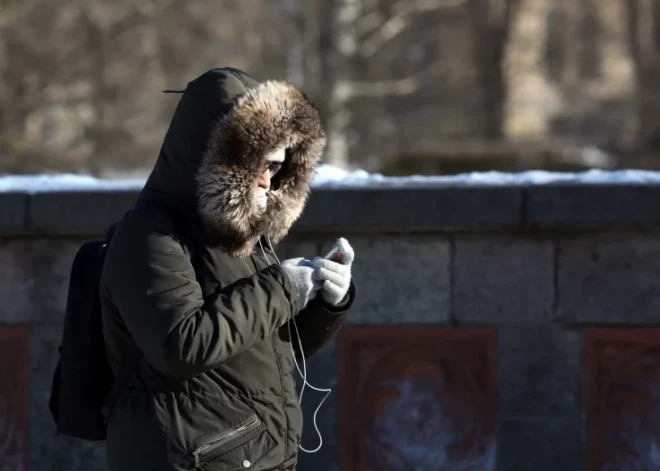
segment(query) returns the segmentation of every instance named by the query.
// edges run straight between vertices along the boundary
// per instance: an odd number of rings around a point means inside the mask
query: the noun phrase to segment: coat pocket
[[[212,394],[202,394],[194,392],[187,395],[179,394],[168,394],[166,401],[167,420],[168,462],[183,469],[234,471],[248,469],[253,470],[274,468],[284,458],[285,442],[276,440],[279,425],[268,415],[268,409],[261,412],[255,409],[256,403],[250,404],[250,400],[237,396],[230,396],[220,391]]]
[[[242,423],[231,429],[205,437],[199,440],[192,453],[196,469],[211,471],[217,470],[228,471],[247,469],[258,469],[259,461],[277,445],[269,433],[266,426],[256,415],[252,415]]]

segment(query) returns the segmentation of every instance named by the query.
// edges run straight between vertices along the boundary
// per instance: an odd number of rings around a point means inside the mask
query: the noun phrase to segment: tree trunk
[[[350,162],[349,154],[348,133],[352,117],[348,106],[350,99],[350,90],[349,85],[352,75],[353,59],[357,49],[357,35],[354,25],[360,14],[361,8],[361,0],[333,0],[331,40],[328,74],[329,84],[328,83],[327,122],[326,129],[328,142],[327,149],[327,163],[345,168],[349,166]]]
[[[483,44],[481,48],[482,52],[478,53],[479,61],[479,78],[482,97],[482,137],[490,139],[499,139],[503,137],[503,127],[504,109],[506,98],[506,85],[502,68],[503,50],[499,45],[492,41],[489,41],[489,46]]]
[[[654,30],[660,26],[653,22],[655,15],[653,9],[658,8],[653,2],[646,0],[626,0],[626,4],[629,44],[631,55],[634,61],[636,86],[635,94],[637,106],[638,132],[638,143],[647,151],[657,153],[660,149],[660,115],[657,110],[660,105],[660,95],[657,91],[657,84],[660,77],[660,59],[653,40],[654,36]]]
[[[298,86],[304,87],[305,83],[305,62],[304,17],[302,13],[303,5],[301,4],[302,0],[282,0],[282,9],[285,13],[286,17],[286,71],[287,80]]]
[[[503,66],[503,61],[509,37],[510,27],[521,0],[473,0],[471,3],[472,9],[471,13],[473,33],[475,38],[474,60],[476,65],[480,86],[482,118],[481,123],[481,131],[482,137],[490,139],[499,139],[503,137],[504,108],[507,96],[507,89]]]

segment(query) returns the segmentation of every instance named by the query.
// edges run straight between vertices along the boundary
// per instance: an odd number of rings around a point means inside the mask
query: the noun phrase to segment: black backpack
[[[116,224],[108,230],[104,241],[88,241],[80,247],[72,262],[61,345],[59,349],[60,358],[53,377],[49,408],[56,425],[57,432],[64,435],[89,441],[103,441],[106,437],[107,422],[115,405],[132,374],[137,370],[143,355],[136,346],[122,359],[119,372],[115,379],[107,359],[102,324],[99,285],[107,248]],[[173,212],[167,211],[169,217],[173,217]]]
[[[106,422],[115,403],[132,373],[138,366],[142,353],[136,350],[123,360],[119,376],[115,378],[107,360],[102,328],[102,322],[99,292],[99,284],[107,248],[114,229],[113,225],[103,241],[90,241],[83,244],[75,255],[71,269],[61,345],[59,349],[60,357],[53,378],[49,407],[59,434],[90,441],[100,441],[106,439]]]

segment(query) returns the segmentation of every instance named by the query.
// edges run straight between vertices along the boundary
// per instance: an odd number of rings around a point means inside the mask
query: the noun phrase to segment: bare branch
[[[368,33],[374,30],[387,21],[387,16],[381,11],[376,10],[370,12],[359,19],[356,23],[355,27],[358,35],[363,35]]]
[[[373,26],[373,33],[363,41],[362,45],[359,49],[360,56],[367,57],[372,55],[382,48],[385,44],[395,38],[411,24],[411,15],[448,8],[456,8],[465,5],[470,0],[402,0],[394,4],[392,9],[393,15],[377,27]],[[374,16],[359,26],[364,30],[369,26],[374,25],[376,21],[381,19],[384,15]]]
[[[442,9],[447,9],[460,7],[468,3],[471,0],[401,0],[393,5],[392,10],[395,15],[407,15]]]
[[[378,7],[379,1],[380,0],[362,0],[362,9],[366,11],[369,10],[374,10]]]
[[[410,25],[410,20],[402,16],[393,16],[383,23],[377,31],[364,40],[359,50],[361,56],[366,57],[371,56],[383,47],[386,43],[390,41],[400,34],[405,29]]]
[[[144,1],[138,2],[129,9],[121,18],[116,21],[106,25],[100,23],[93,13],[93,2],[89,0],[85,0],[81,3],[80,7],[86,16],[89,24],[96,28],[103,35],[104,41],[112,41],[128,31],[140,26],[156,17],[173,4],[171,1],[160,1],[157,5],[152,1]]]
[[[431,66],[424,72],[415,76],[407,77],[400,79],[374,81],[370,80],[363,81],[347,80],[343,80],[338,82],[333,92],[334,98],[339,101],[346,102],[356,98],[377,98],[397,96],[405,96],[413,94],[429,84],[432,79],[438,79],[441,73],[438,64],[435,66]]]
[[[354,81],[338,82],[336,92],[343,101],[347,101],[353,98],[360,97],[370,98],[390,96],[404,96],[409,95],[420,89],[421,85],[417,79],[412,77],[408,77],[403,79],[395,80],[369,81]]]

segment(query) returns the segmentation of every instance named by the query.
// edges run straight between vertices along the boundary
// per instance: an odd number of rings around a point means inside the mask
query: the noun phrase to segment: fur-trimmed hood
[[[145,187],[146,194],[166,194],[191,208],[192,203],[210,239],[234,257],[244,258],[250,255],[261,237],[267,235],[275,245],[285,236],[294,222],[300,217],[308,198],[310,185],[325,145],[325,136],[321,127],[318,110],[299,89],[288,83],[279,81],[258,82],[236,68],[212,69],[189,84],[182,97],[167,134],[157,163]],[[259,210],[254,195],[257,180],[268,164],[268,155],[285,148],[285,160],[281,169],[272,180],[266,211]]]

